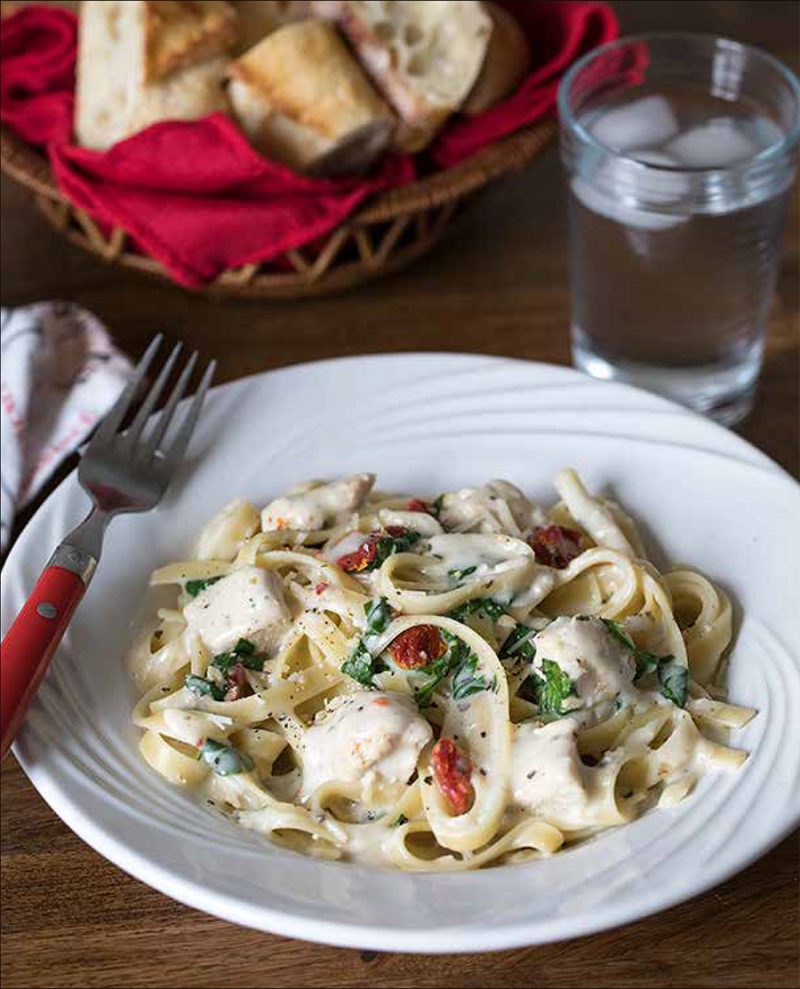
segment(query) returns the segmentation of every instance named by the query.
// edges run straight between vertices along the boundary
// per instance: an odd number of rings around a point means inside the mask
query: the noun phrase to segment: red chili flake
[[[224,696],[224,701],[232,701],[239,700],[242,696],[247,683],[245,668],[242,663],[237,663],[231,669],[227,675],[226,680],[226,692]]]
[[[560,569],[564,568],[583,551],[582,542],[582,535],[579,531],[556,525],[536,528],[530,540],[530,544],[534,550],[537,561],[545,565]]]
[[[387,698],[382,697],[374,700],[373,703],[374,706],[381,706],[379,707],[389,706],[390,702]]]
[[[428,504],[420,499],[410,499],[406,505],[406,511],[413,512],[418,512],[429,513],[430,511]]]
[[[328,583],[323,581],[317,584],[315,588],[315,594],[320,595],[325,591],[329,585]]]
[[[359,547],[356,551],[344,555],[337,560],[338,565],[346,572],[350,573],[354,573],[362,571],[374,561],[377,555],[377,539],[376,534],[371,534]]]
[[[418,625],[410,628],[398,635],[389,646],[388,650],[396,664],[403,669],[417,669],[425,666],[444,655],[447,647],[436,625]]]
[[[440,738],[434,746],[432,753],[432,766],[435,783],[456,816],[466,813],[474,802],[475,794],[471,781],[472,763],[468,754],[448,738]]]

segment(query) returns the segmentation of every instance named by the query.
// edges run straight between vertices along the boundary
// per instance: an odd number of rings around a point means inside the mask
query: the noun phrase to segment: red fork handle
[[[0,759],[4,759],[20,727],[30,703],[78,604],[86,591],[86,585],[77,573],[58,565],[47,565],[0,646],[0,718],[1,738]]]

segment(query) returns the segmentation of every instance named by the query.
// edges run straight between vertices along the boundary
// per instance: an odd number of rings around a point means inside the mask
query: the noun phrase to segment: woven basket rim
[[[511,135],[486,146],[467,159],[447,169],[434,172],[406,185],[377,194],[348,219],[368,223],[385,221],[409,213],[442,205],[471,193],[508,171],[520,169],[530,162],[556,134],[557,122],[549,118],[529,125]],[[70,203],[58,188],[46,155],[19,137],[10,126],[0,123],[0,169],[20,184],[34,192],[54,200]]]

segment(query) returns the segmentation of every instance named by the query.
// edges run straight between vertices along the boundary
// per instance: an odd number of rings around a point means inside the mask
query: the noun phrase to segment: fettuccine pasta
[[[534,504],[506,480],[444,494],[434,500],[377,493],[372,474],[300,485],[261,510],[237,498],[210,521],[198,540],[195,558],[156,569],[150,584],[174,588],[177,598],[132,646],[128,666],[142,694],[132,718],[142,731],[140,750],[151,767],[175,785],[194,788],[208,805],[282,845],[318,856],[419,870],[455,871],[540,858],[598,831],[627,823],[650,807],[672,805],[687,796],[703,773],[739,767],[746,754],[725,744],[725,731],[743,727],[756,712],[725,702],[721,677],[732,632],[730,603],[724,593],[693,568],[660,573],[648,559],[635,523],[617,504],[589,493],[573,469],[554,478],[560,501],[549,510]]]

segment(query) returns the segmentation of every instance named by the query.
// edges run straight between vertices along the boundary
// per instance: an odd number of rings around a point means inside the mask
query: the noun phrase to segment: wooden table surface
[[[798,839],[794,835],[733,880],[681,906],[624,928],[563,944],[485,955],[420,958],[322,947],[245,930],[180,905],[124,874],[78,840],[36,794],[12,758],[2,767],[2,986],[67,986],[796,986],[800,978],[798,944]],[[193,342],[219,360],[221,380],[315,358],[381,351],[458,349],[568,364],[568,310],[563,189],[556,152],[552,151],[529,170],[494,187],[471,207],[447,242],[415,267],[356,292],[327,299],[281,304],[212,302],[107,266],[68,244],[46,226],[21,191],[4,179],[2,190],[2,303],[12,305],[54,297],[73,299],[100,315],[129,353],[138,355],[156,327]],[[794,473],[798,472],[798,224],[796,202],[788,232],[758,405],[741,434]],[[798,6],[792,2],[660,2],[640,0],[616,4],[625,31],[687,29],[722,33],[766,48],[797,68]]]

